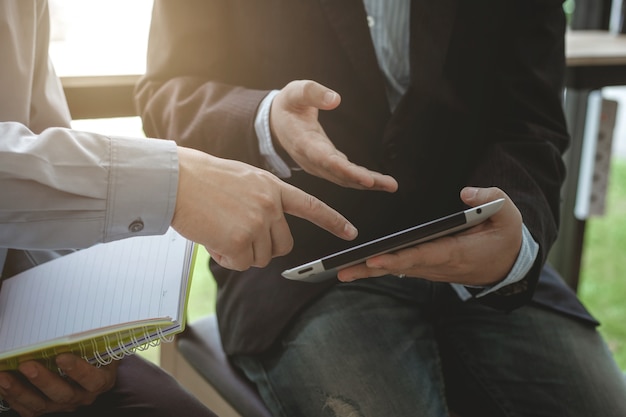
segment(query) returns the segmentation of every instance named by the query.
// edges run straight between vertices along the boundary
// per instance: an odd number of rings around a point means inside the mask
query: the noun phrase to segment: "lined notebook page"
[[[96,329],[138,321],[161,318],[179,320],[179,305],[182,298],[181,291],[186,291],[186,283],[181,285],[181,278],[186,282],[189,258],[187,240],[171,229],[165,235],[132,238],[94,246],[38,266],[4,281],[0,291],[0,352],[42,343],[50,340]]]

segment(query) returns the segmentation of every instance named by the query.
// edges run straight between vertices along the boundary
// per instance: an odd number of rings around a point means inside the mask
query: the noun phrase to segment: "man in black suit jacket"
[[[257,385],[269,408],[277,415],[446,415],[449,406],[468,415],[626,415],[625,384],[587,312],[555,273],[543,265],[557,235],[560,187],[565,174],[561,156],[569,141],[561,104],[564,63],[564,16],[560,0],[392,1],[357,0],[155,1],[147,70],[137,89],[137,101],[148,136],[177,138],[184,145],[276,171],[291,183],[321,198],[348,217],[360,230],[359,243],[496,197],[506,197],[506,206],[488,222],[457,237],[441,239],[342,271],[337,280],[312,285],[285,280],[280,274],[284,269],[348,247],[345,243],[294,218],[289,222],[296,242],[293,251],[264,267],[235,272],[219,265],[219,254],[213,254],[211,269],[218,283],[217,311],[224,349]]]

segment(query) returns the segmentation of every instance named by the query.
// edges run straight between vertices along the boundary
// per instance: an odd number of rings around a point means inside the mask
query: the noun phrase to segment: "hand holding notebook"
[[[104,364],[160,342],[183,330],[185,323],[185,314],[192,264],[193,244],[170,229],[165,235],[132,238],[94,246],[38,266],[5,280],[0,289],[0,370],[15,369],[20,362],[32,359],[46,361],[54,369],[54,357],[63,352],[70,352],[82,357],[92,364]]]

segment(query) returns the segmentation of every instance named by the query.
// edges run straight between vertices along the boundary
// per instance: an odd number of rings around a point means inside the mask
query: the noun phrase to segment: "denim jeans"
[[[387,277],[338,285],[304,311],[284,333],[283,337],[273,349],[260,355],[235,357],[234,361],[258,387],[263,399],[275,416],[382,417],[448,416],[451,409],[462,416],[541,416],[626,417],[626,381],[594,326],[530,304],[507,314],[472,301],[461,302],[449,285],[414,279]]]

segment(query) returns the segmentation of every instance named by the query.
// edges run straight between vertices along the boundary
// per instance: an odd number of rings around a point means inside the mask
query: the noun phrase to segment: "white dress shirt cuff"
[[[273,99],[278,94],[279,90],[273,90],[263,99],[259,106],[254,124],[255,130],[259,143],[259,150],[265,161],[265,168],[280,178],[289,178],[291,175],[291,170],[287,164],[278,154],[273,146],[269,121],[270,110]]]
[[[171,222],[174,212],[178,188],[178,156],[176,143],[168,140],[111,137],[111,167],[104,236],[104,242],[133,236],[161,234],[166,232]]]

